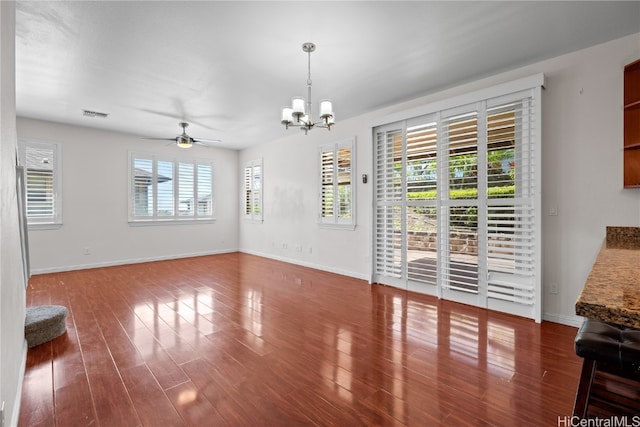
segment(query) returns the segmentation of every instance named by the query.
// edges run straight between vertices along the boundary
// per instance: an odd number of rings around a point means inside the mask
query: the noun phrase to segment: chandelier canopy
[[[282,117],[281,122],[287,129],[290,127],[300,127],[306,133],[314,127],[330,129],[334,122],[334,114],[331,100],[325,99],[320,101],[320,110],[319,112],[320,122],[314,123],[311,117],[311,87],[312,85],[310,67],[310,62],[311,52],[315,51],[316,45],[310,42],[307,42],[302,45],[302,50],[308,54],[308,63],[307,100],[305,101],[304,97],[293,97],[291,106],[282,108]]]

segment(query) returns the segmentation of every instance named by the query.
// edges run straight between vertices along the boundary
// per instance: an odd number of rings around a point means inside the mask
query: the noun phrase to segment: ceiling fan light
[[[181,148],[191,148],[192,146],[192,142],[190,138],[182,137],[184,136],[179,136],[177,139],[177,146]]]

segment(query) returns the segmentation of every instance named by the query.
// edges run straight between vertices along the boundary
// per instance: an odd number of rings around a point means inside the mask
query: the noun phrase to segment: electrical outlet
[[[287,249],[287,243],[282,242],[284,243],[282,243],[282,248],[285,249]]]
[[[552,282],[549,287],[550,289],[550,293],[553,294],[557,294],[559,293],[558,284],[557,282]]]
[[[86,255],[90,255],[91,253],[91,248],[87,246],[83,248],[83,254]]]

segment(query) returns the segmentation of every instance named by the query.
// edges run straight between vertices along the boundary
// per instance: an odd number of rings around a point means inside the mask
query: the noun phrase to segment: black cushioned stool
[[[576,336],[575,345],[576,354],[584,359],[582,370],[575,401],[573,415],[586,418],[590,403],[596,400],[615,411],[625,412],[629,410],[628,404],[635,405],[640,395],[640,382],[636,384],[640,379],[640,330],[607,323],[587,318],[583,323]],[[594,379],[598,373],[605,373],[606,378],[632,380],[617,389],[626,389],[626,396],[617,395],[609,390],[594,392]],[[606,385],[606,379],[602,382]]]
[[[57,305],[44,305],[40,306],[26,307],[25,328],[25,335],[29,348],[45,343],[61,335],[66,332],[66,316],[68,311],[66,307]]]

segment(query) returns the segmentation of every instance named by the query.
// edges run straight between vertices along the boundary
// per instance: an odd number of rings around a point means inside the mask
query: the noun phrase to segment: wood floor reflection
[[[528,320],[479,309],[350,278],[240,253],[33,276],[28,289],[28,305],[57,304],[68,306],[67,334],[29,350],[21,403],[20,426],[197,426],[242,425],[256,426],[327,425],[352,426],[360,425],[535,426],[557,425],[558,417],[570,416],[581,365],[572,345],[577,329],[548,322],[537,324]]]

